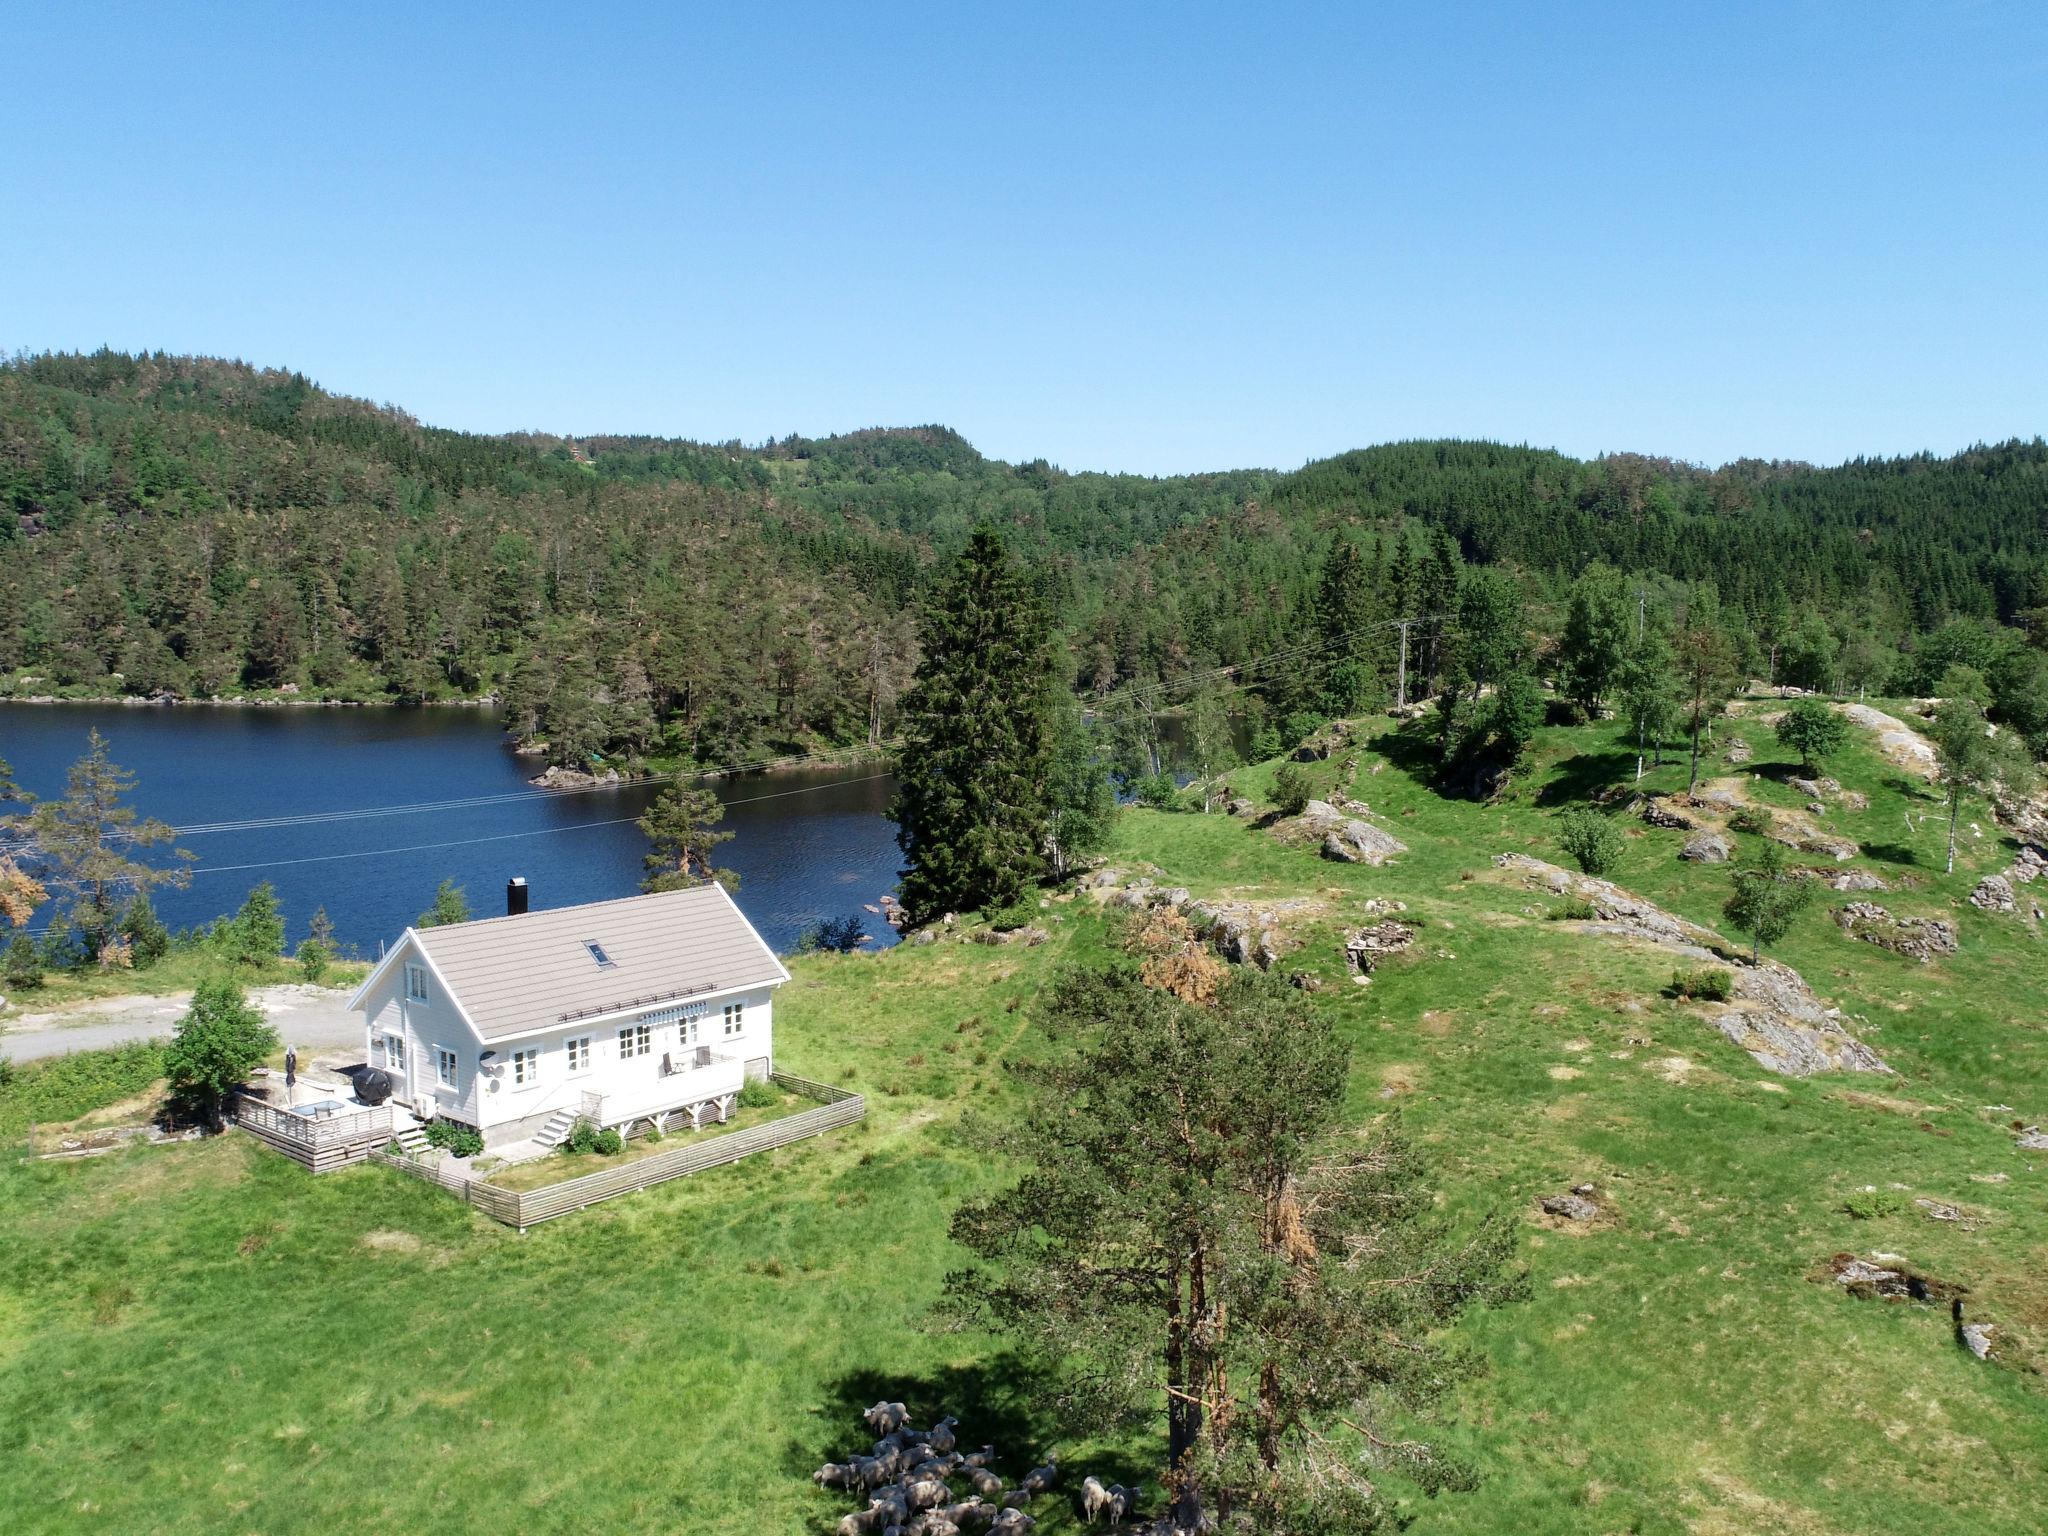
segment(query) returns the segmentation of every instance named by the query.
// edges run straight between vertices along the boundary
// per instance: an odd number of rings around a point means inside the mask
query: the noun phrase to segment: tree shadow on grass
[[[1439,787],[1442,770],[1442,762],[1434,734],[1426,728],[1426,716],[1424,721],[1411,722],[1384,730],[1364,744],[1418,783],[1434,789]]]
[[[826,1383],[814,1426],[805,1435],[790,1438],[785,1459],[791,1470],[807,1477],[824,1461],[867,1452],[878,1436],[862,1421],[863,1412],[879,1401],[905,1403],[913,1426],[928,1427],[947,1415],[957,1418],[956,1436],[963,1452],[992,1444],[994,1468],[1011,1483],[1042,1462],[1046,1451],[1058,1446],[1061,1438],[1055,1412],[1057,1385],[1050,1376],[1015,1353],[1007,1350],[983,1362],[915,1371],[857,1370]]]
[[[1864,856],[1877,861],[1906,866],[1916,866],[1921,862],[1915,849],[1907,845],[1886,843],[1866,843],[1861,846]]]
[[[1554,777],[1546,783],[1536,797],[1536,803],[1543,808],[1589,802],[1600,791],[1620,785],[1634,774],[1635,755],[1631,752],[1611,749],[1577,754],[1561,763]]]

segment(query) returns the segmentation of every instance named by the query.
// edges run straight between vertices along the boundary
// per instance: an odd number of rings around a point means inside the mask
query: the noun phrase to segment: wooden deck
[[[857,1093],[777,1072],[771,1079],[792,1091],[819,1101],[818,1107],[676,1149],[530,1191],[511,1190],[386,1153],[379,1144],[365,1154],[371,1160],[451,1191],[491,1218],[520,1230],[585,1208],[590,1205],[728,1163],[857,1122],[865,1117],[865,1100]]]
[[[319,1175],[365,1160],[391,1143],[400,1128],[397,1118],[400,1112],[389,1104],[316,1119],[284,1110],[250,1094],[237,1094],[230,1108],[233,1123]]]

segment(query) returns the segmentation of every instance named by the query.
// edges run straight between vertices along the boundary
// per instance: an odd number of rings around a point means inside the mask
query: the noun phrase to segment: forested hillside
[[[501,694],[521,731],[545,739],[556,762],[671,754],[710,762],[883,737],[916,658],[916,614],[935,565],[984,521],[1003,530],[1058,619],[1078,691],[1164,684],[1309,644],[1312,651],[1255,673],[1254,710],[1343,712],[1390,698],[1399,666],[1394,619],[1413,616],[1411,665],[1427,677],[1448,637],[1462,569],[1494,564],[1513,574],[1527,599],[1536,662],[1550,664],[1569,625],[1572,582],[1598,561],[1674,617],[1709,584],[1749,671],[1810,686],[1926,689],[1958,661],[1997,681],[2007,700],[2038,690],[2048,602],[2048,443],[2032,442],[1828,468],[1744,461],[1713,470],[1627,454],[1583,462],[1549,451],[1470,442],[1406,443],[1359,450],[1285,475],[1255,470],[1155,479],[994,462],[938,425],[746,446],[634,437],[481,436],[427,428],[398,410],[328,394],[302,376],[213,360],[103,353],[22,358],[0,369],[0,685],[16,691],[192,696],[253,693],[424,700]]]

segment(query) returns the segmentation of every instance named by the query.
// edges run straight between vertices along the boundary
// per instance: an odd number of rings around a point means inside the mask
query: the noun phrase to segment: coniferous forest
[[[996,462],[937,425],[742,445],[631,437],[486,436],[428,428],[398,409],[326,393],[303,376],[219,360],[102,353],[21,357],[0,368],[0,681],[11,693],[434,701],[495,696],[556,764],[662,759],[717,764],[892,738],[899,699],[916,669],[920,609],[977,526],[999,530],[1054,628],[1072,689],[1086,699],[1181,703],[1191,682],[1232,667],[1233,704],[1279,727],[1438,689],[1466,711],[1445,732],[1468,743],[1515,731],[1513,689],[1492,687],[1486,666],[1545,677],[1587,708],[1618,708],[1628,672],[1710,612],[1734,672],[1811,689],[1929,693],[1954,670],[2040,750],[2048,733],[2048,445],[2042,439],[1829,467],[1744,460],[1714,469],[1625,453],[1585,462],[1552,451],[1482,442],[1407,442],[1362,449],[1301,468],[1150,478]],[[1397,620],[1409,619],[1405,680]]]

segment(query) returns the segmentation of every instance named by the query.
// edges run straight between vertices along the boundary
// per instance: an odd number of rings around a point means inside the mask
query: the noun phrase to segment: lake
[[[534,908],[555,907],[632,894],[644,872],[645,840],[633,823],[655,796],[653,786],[562,793],[533,792],[524,781],[536,766],[510,752],[495,712],[482,709],[161,706],[0,704],[0,751],[25,787],[44,797],[61,793],[70,763],[85,753],[88,730],[99,728],[114,761],[137,776],[132,801],[144,814],[187,828],[177,843],[198,855],[190,887],[154,895],[160,917],[174,929],[206,922],[237,907],[250,886],[267,878],[278,892],[295,946],[316,906],[324,906],[343,943],[371,956],[427,908],[444,877],[463,885],[475,916],[499,914],[508,877],[525,876]],[[886,923],[863,909],[895,886],[901,859],[886,812],[895,784],[887,771],[871,766],[754,774],[711,784],[728,809],[721,827],[734,833],[717,858],[742,876],[736,901],[773,947],[787,953],[805,926],[823,917],[859,915],[879,947],[896,942]],[[312,815],[337,819],[204,832],[202,826]]]

